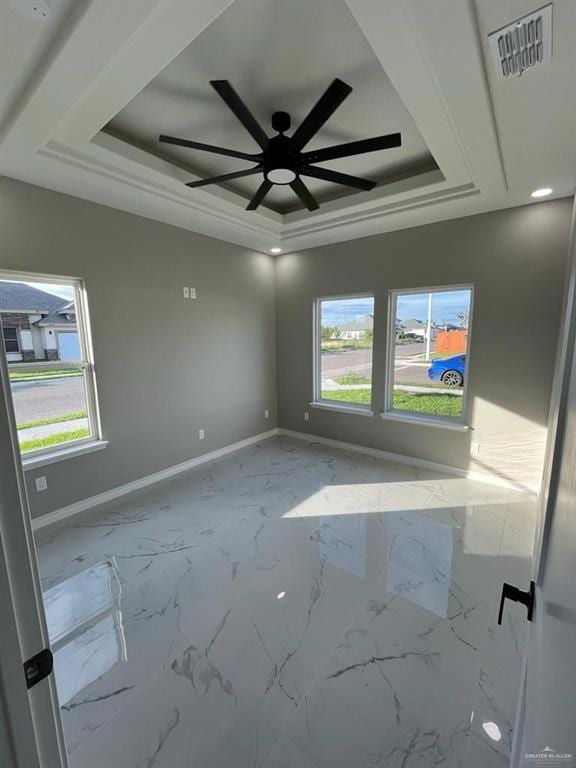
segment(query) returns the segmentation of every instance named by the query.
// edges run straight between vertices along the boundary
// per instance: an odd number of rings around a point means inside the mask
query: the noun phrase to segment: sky
[[[350,299],[328,300],[322,302],[322,325],[336,325],[354,320],[365,314],[374,314],[374,303],[372,298],[354,298]],[[433,294],[432,303],[432,320],[439,324],[459,324],[458,313],[469,309],[470,291],[466,290],[440,292]],[[429,293],[399,296],[397,306],[397,313],[399,321],[411,319],[427,320]]]
[[[459,324],[458,313],[469,310],[470,301],[470,290],[465,290],[434,293],[432,299],[432,321],[439,324]],[[427,321],[428,309],[428,300],[429,294],[413,294],[398,297],[397,306],[397,316],[399,320],[417,319]]]
[[[32,287],[68,300],[74,299],[74,287],[70,285],[55,284],[44,282],[34,282],[19,280],[18,279],[11,281],[3,278],[0,282],[19,282]]]
[[[71,285],[63,285],[60,283],[31,283],[26,280],[2,280],[3,283],[9,283],[13,282],[18,283],[24,283],[24,285],[28,285],[32,288],[38,288],[39,291],[44,291],[47,293],[52,293],[56,296],[58,296],[62,299],[68,299],[70,302],[74,297],[74,287]]]
[[[71,286],[59,284],[44,283],[26,282],[26,284],[30,286],[46,292],[51,293],[63,298],[70,300],[74,299],[74,288]]]
[[[322,325],[327,326],[333,326],[351,321],[361,316],[374,313],[374,303],[372,298],[355,298],[357,299],[331,300],[322,302]]]

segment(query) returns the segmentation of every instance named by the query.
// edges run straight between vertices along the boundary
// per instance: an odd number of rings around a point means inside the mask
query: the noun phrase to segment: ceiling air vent
[[[489,35],[488,38],[499,80],[503,80],[522,75],[525,70],[549,61],[551,57],[552,33],[551,35],[552,3],[524,17]]]

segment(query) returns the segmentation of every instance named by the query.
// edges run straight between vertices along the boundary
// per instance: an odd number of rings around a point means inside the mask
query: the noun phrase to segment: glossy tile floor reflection
[[[495,625],[501,582],[528,583],[534,532],[535,501],[517,492],[437,474],[287,438],[275,438],[37,533],[37,543],[63,720],[72,768],[365,768],[498,767],[507,765],[526,629],[521,607],[509,603],[502,628]]]

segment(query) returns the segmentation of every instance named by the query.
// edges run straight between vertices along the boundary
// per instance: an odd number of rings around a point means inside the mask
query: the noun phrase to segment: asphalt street
[[[85,410],[86,404],[82,376],[54,380],[33,382],[12,382],[12,389],[17,423]],[[322,354],[322,379],[333,378],[347,373],[370,374],[372,359],[371,349],[362,349]],[[409,358],[423,352],[423,343],[414,343],[396,346],[395,383],[428,385],[432,384],[427,375],[428,365]]]
[[[355,373],[361,375],[370,375],[372,359],[371,349],[362,349],[340,352],[322,353],[322,379],[331,379],[349,373]],[[427,374],[429,364],[418,359],[414,360],[411,356],[419,355],[423,353],[425,346],[421,343],[399,345],[396,347],[395,368],[395,384],[406,384],[433,385]]]
[[[13,382],[11,386],[17,423],[76,412],[86,409],[83,379],[81,376],[54,380],[35,382]]]

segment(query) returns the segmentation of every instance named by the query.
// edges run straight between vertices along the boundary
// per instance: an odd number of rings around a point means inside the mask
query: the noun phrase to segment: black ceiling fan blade
[[[290,183],[290,186],[310,212],[319,208],[319,205],[300,178],[296,178],[293,182]]]
[[[291,137],[292,146],[296,150],[302,149],[336,110],[352,91],[352,88],[341,80],[336,78],[327,89]]]
[[[218,183],[246,176],[254,175],[262,172],[262,166],[258,166],[251,169],[233,172],[206,179],[203,179],[187,183],[186,186],[191,188],[204,186],[210,184]]]
[[[209,82],[219,95],[263,150],[267,148],[268,142],[268,136],[229,82],[226,80],[214,80]]]
[[[199,150],[240,159],[248,160],[253,162],[260,159],[261,155],[244,153],[229,149],[193,141],[165,135],[159,135],[159,141],[161,142]]]
[[[315,163],[334,159],[338,159],[371,152],[393,148],[401,146],[401,133],[394,133],[384,136],[376,137],[368,139],[349,142],[308,152],[302,154],[302,160],[307,163]]]
[[[266,179],[264,180],[251,200],[245,210],[256,210],[263,200],[266,195],[273,185],[272,183]]]
[[[368,191],[372,189],[376,186],[376,182],[323,168],[319,168],[307,165],[301,167],[299,171],[301,175],[307,176],[351,187]]]

